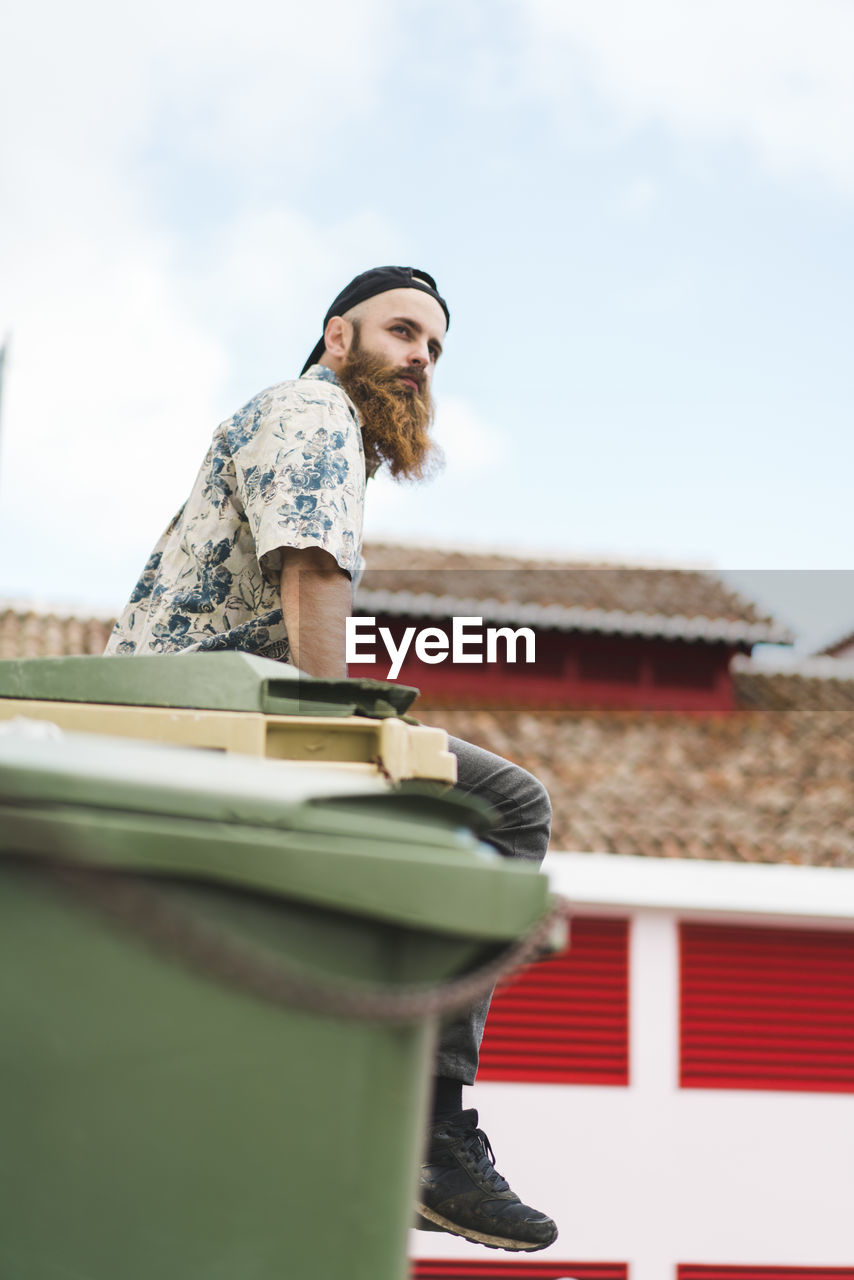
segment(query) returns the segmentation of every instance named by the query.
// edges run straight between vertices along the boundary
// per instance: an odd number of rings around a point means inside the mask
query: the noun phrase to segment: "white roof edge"
[[[733,620],[596,609],[549,604],[508,602],[489,598],[479,599],[403,591],[360,588],[355,595],[358,609],[371,609],[395,615],[415,615],[435,617],[460,616],[478,616],[493,622],[539,625],[561,630],[575,630],[677,637],[711,641],[790,644],[793,638],[787,629],[775,623],[750,623]]]
[[[553,890],[566,896],[579,907],[645,908],[664,909],[699,913],[823,919],[844,921],[854,919],[854,869],[770,864],[747,864],[719,861],[551,851],[543,864]]]
[[[736,655],[733,661],[733,668],[736,672],[764,676],[797,676],[810,679],[841,680],[854,680],[854,658],[837,658],[830,656],[810,656],[790,661],[779,661],[779,663],[770,663],[765,660],[760,662],[743,655]]]

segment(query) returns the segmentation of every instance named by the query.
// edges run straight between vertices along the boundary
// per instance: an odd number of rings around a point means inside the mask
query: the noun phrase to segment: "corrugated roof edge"
[[[734,673],[768,677],[795,676],[811,679],[854,681],[854,659],[842,659],[819,655],[806,657],[781,666],[770,666],[743,655],[736,655],[731,665]]]

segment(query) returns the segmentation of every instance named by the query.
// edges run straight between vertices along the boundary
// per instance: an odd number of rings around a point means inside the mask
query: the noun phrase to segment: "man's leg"
[[[555,1225],[549,1217],[523,1204],[496,1169],[489,1141],[479,1128],[476,1110],[462,1110],[462,1084],[474,1084],[482,1035],[491,997],[487,996],[472,1009],[444,1025],[440,1034],[428,1150],[422,1165],[419,1198],[422,1227],[447,1231],[490,1246],[514,1250],[534,1251],[549,1246],[558,1235]],[[527,771],[487,751],[452,737],[448,743],[458,762],[458,790],[481,797],[500,815],[500,822],[485,837],[503,856],[524,858],[540,865],[548,845],[552,807],[543,785]]]
[[[487,802],[501,817],[499,825],[489,831],[485,839],[504,856],[524,859],[540,865],[547,851],[551,821],[551,805],[545,788],[536,778],[525,770],[484,749],[452,737],[448,747],[458,760],[457,789],[465,794],[473,794]],[[471,1010],[444,1026],[440,1038],[436,1070],[438,1076],[473,1085],[477,1071],[479,1050],[491,997],[487,995]]]

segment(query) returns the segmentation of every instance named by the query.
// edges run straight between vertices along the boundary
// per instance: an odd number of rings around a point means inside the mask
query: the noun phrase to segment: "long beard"
[[[390,366],[385,359],[361,347],[357,331],[344,366],[338,374],[339,381],[356,406],[361,422],[367,472],[371,476],[384,464],[394,479],[422,480],[435,472],[441,462],[441,452],[429,436],[435,413],[434,401],[419,372],[405,374],[420,380],[419,390],[415,391],[400,380],[403,370]]]

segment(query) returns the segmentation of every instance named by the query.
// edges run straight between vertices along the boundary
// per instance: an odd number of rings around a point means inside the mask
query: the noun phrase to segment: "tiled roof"
[[[555,813],[551,847],[556,850],[854,867],[854,711],[741,712],[712,716],[604,712],[586,714],[435,710],[415,704],[416,716],[516,761],[542,779],[551,795]]]
[[[30,603],[0,601],[0,659],[31,657],[49,657],[82,654],[102,654],[115,619],[107,615],[76,616],[69,611],[38,607]]]
[[[490,621],[525,623],[561,629],[678,637],[738,643],[791,642],[790,633],[757,607],[723,585],[713,574],[704,571],[563,562],[483,553],[462,553],[386,544],[365,545],[367,567],[356,600],[362,612],[431,616],[467,615],[474,612]]]
[[[736,705],[744,709],[775,711],[799,710],[806,711],[854,711],[854,663],[827,658],[812,659],[804,662],[793,670],[777,671],[764,670],[749,662],[736,658],[732,668],[734,692]]]

